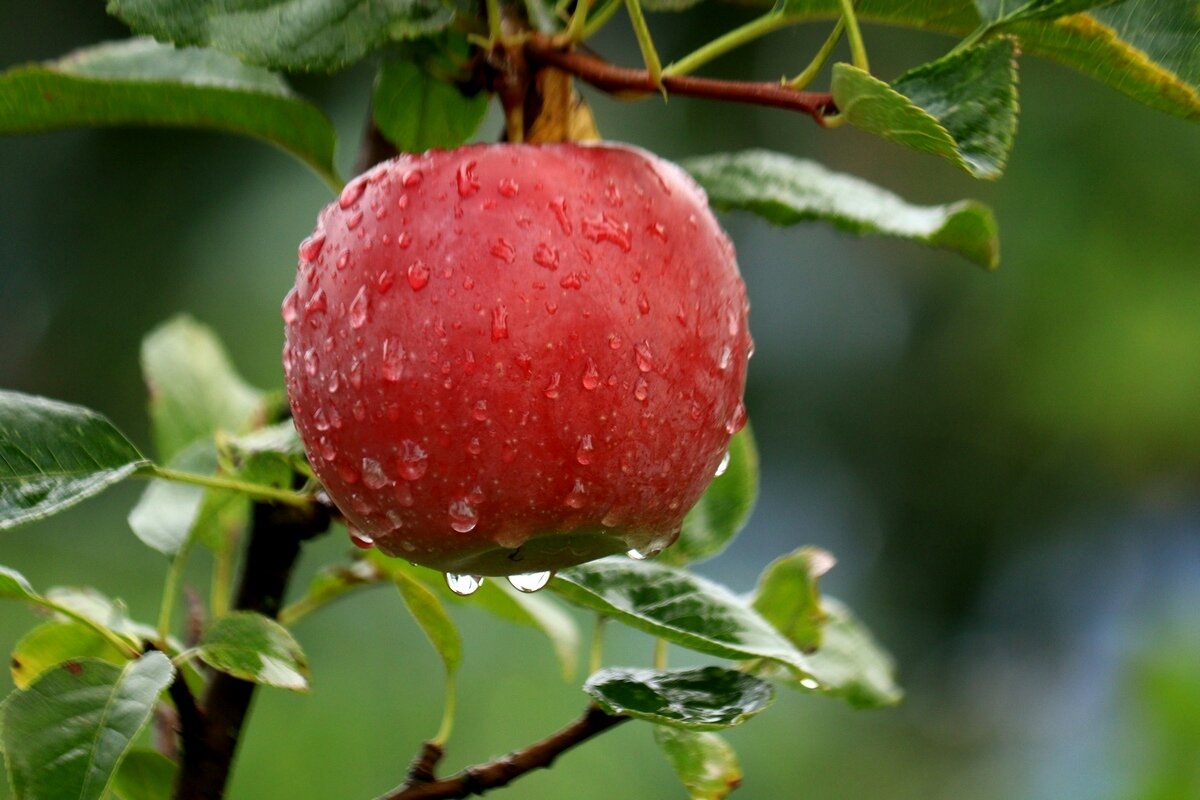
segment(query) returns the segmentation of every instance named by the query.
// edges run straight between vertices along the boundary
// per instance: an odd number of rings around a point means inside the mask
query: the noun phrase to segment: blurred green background
[[[1002,228],[1003,264],[994,275],[907,243],[851,238],[817,225],[780,231],[743,215],[726,218],[752,298],[756,350],[747,397],[763,457],[763,491],[752,523],[732,549],[699,570],[744,591],[767,561],[801,544],[821,544],[841,559],[823,587],[850,602],[898,657],[908,700],[896,710],[854,713],[833,701],[784,693],[770,712],[729,734],[747,771],[741,799],[1200,799],[1200,140],[1196,126],[1151,111],[1050,63],[1024,60],[1021,131],[1007,176],[996,185],[976,183],[942,163],[844,128],[830,133],[783,111],[725,107],[677,98],[630,105],[592,96],[601,132],[674,158],[759,145],[818,160],[929,204],[974,196],[995,206]],[[296,246],[330,197],[318,178],[263,144],[213,134],[115,129],[0,140],[0,385],[93,406],[148,445],[136,348],[147,329],[184,310],[217,329],[243,373],[264,388],[281,385],[279,302],[292,280]],[[395,595],[380,589],[333,606],[297,629],[316,674],[311,696],[261,691],[233,782],[232,798],[366,798],[394,785],[440,715],[440,667]],[[447,765],[452,768],[507,752],[561,726],[584,706],[576,683],[562,683],[549,649],[537,637],[467,609],[458,611],[467,644],[459,717]],[[39,585],[94,583],[152,620],[166,563],[129,534],[124,518],[140,487],[123,486],[64,515],[2,536],[0,558]],[[555,769],[528,777],[497,798],[683,798],[644,725],[629,725],[565,757]],[[93,1],[4,2],[0,66],[49,57],[126,32]],[[334,78],[298,76],[293,83],[327,108],[342,134],[342,170],[352,163],[372,78],[366,66]],[[719,74],[770,79],[799,68],[826,33],[820,27],[777,35],[714,66]],[[866,33],[875,73],[888,78],[951,47],[943,37],[869,26]],[[661,53],[675,57],[748,16],[745,10],[709,8],[681,16],[651,17]],[[647,664],[652,643],[638,634],[612,633],[610,662]],[[626,23],[618,17],[595,47],[617,61],[637,63]],[[35,621],[24,607],[0,608],[0,641],[9,646]],[[328,536],[305,554],[305,574],[346,551],[346,539]],[[499,133],[495,114],[480,136]]]

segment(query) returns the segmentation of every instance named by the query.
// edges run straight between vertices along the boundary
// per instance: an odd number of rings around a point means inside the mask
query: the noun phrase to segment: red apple
[[[684,516],[701,496],[746,416],[742,400],[750,341],[745,291],[729,240],[709,210],[704,193],[679,167],[628,145],[481,145],[396,158],[355,179],[320,215],[316,232],[302,244],[296,285],[284,301],[284,363],[294,419],[317,475],[365,545],[456,575],[513,575],[549,571],[621,551],[657,552],[676,539]]]

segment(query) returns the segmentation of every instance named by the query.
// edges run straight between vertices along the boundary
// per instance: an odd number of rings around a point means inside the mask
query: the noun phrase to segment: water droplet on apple
[[[324,289],[318,289],[309,299],[306,303],[304,308],[306,317],[324,313],[327,309],[327,297]]]
[[[576,454],[576,459],[579,464],[586,466],[591,464],[594,454],[595,449],[592,435],[586,434],[580,438]]]
[[[820,689],[820,685],[819,682],[812,678],[807,677],[800,680],[800,685],[807,689],[814,690]]]
[[[644,291],[639,293],[637,301],[639,312],[643,315],[647,315],[650,310],[650,306],[649,299]]]
[[[340,254],[335,263],[335,266],[338,271],[342,271],[346,269],[349,264],[350,258],[350,251],[345,251]]]
[[[364,485],[368,488],[374,490],[380,489],[390,483],[390,480],[385,472],[379,462],[369,458],[362,459],[362,474]]]
[[[480,185],[475,171],[478,162],[470,161],[459,166],[456,173],[456,181],[458,193],[460,197],[465,198],[472,196],[479,191]]]
[[[479,455],[482,450],[482,446],[479,437],[472,437],[469,442],[467,448],[468,452],[473,455]]]
[[[472,594],[478,590],[484,582],[484,578],[480,576],[450,573],[446,573],[445,577],[448,586],[453,593],[462,596],[467,596]]]
[[[459,498],[450,503],[448,512],[451,528],[460,533],[467,533],[473,530],[478,523],[478,511],[467,498]]]
[[[317,259],[326,240],[326,234],[322,231],[318,231],[303,241],[298,248],[298,252],[300,259],[306,262],[312,262]]]
[[[726,472],[730,464],[731,459],[731,455],[729,451],[726,451],[716,469],[714,477],[720,477]]]
[[[367,185],[365,180],[360,178],[352,181],[344,187],[339,197],[338,203],[340,208],[344,210],[349,208],[357,202],[362,196],[365,191]]]
[[[615,333],[611,333],[608,337],[608,342],[610,349],[617,350],[621,348],[623,343],[621,336]]]
[[[540,243],[536,246],[533,257],[535,263],[552,272],[558,268],[560,257],[558,251],[546,243]]]
[[[473,407],[472,415],[475,420],[481,422],[486,420],[488,415],[487,410],[487,400],[478,400]]]
[[[512,264],[516,256],[516,251],[513,245],[503,238],[499,238],[493,242],[490,248],[490,254],[508,264]]]
[[[568,216],[567,203],[564,197],[558,197],[551,201],[549,205],[564,235],[568,236],[572,235],[573,227]]]
[[[564,504],[570,508],[577,509],[582,508],[586,500],[586,488],[581,480],[577,478],[571,491],[564,500]]]
[[[395,279],[390,270],[382,270],[378,276],[376,282],[377,291],[382,295],[387,293],[394,284]]]
[[[732,349],[727,345],[723,345],[719,353],[718,364],[719,369],[723,371],[728,369],[730,365],[732,357]]]
[[[356,330],[362,327],[366,322],[369,315],[369,301],[365,286],[359,288],[359,290],[351,304],[349,311],[349,322],[351,327]]]
[[[643,373],[649,373],[653,368],[653,361],[650,346],[648,341],[644,340],[635,345],[635,358],[638,370]]]
[[[421,184],[423,177],[423,173],[418,169],[413,169],[404,173],[402,180],[402,185],[407,188],[414,188]]]
[[[635,384],[634,393],[635,399],[641,402],[645,402],[648,396],[649,389],[647,381],[643,378],[639,377]]]
[[[639,561],[647,559],[647,555],[636,549],[631,549],[627,551],[627,555],[630,559]]]
[[[359,227],[363,219],[363,212],[360,210],[355,212],[347,219],[346,224],[348,230],[354,230]]]
[[[584,218],[581,228],[583,235],[590,240],[597,243],[604,242],[614,244],[627,253],[631,251],[632,241],[628,224],[618,219],[606,211],[599,216]]]
[[[403,374],[404,368],[405,350],[395,340],[385,339],[382,345],[382,362],[381,373],[384,380],[388,382],[396,382],[400,380]],[[352,373],[352,384],[353,382],[353,375],[358,373]]]
[[[587,359],[585,370],[581,379],[582,387],[589,391],[596,389],[600,382],[600,378],[598,370],[591,358]]]
[[[501,179],[498,183],[497,190],[503,197],[510,198],[516,197],[519,192],[519,185],[515,180],[506,177]]]
[[[407,279],[409,284],[413,291],[420,291],[428,284],[430,276],[430,270],[422,260],[416,260],[407,268]]]
[[[743,402],[739,401],[726,424],[726,431],[731,435],[737,433],[745,427],[747,419],[746,409]]]
[[[561,377],[560,373],[554,372],[549,383],[545,388],[543,392],[545,397],[549,399],[557,399],[560,395],[559,391],[560,387]]]
[[[531,593],[539,591],[547,585],[552,575],[548,570],[540,572],[511,575],[507,577],[508,582],[517,590],[524,593]]]
[[[411,440],[406,439],[401,442],[401,450],[398,465],[400,476],[408,481],[418,480],[425,475],[428,468],[428,454],[421,446]]]
[[[507,320],[508,312],[505,306],[501,305],[492,309],[492,320],[491,335],[492,341],[500,341],[509,337]]]
[[[286,296],[281,307],[281,312],[283,320],[286,324],[290,325],[297,321],[299,315],[297,308],[298,296],[296,291],[293,287]]]

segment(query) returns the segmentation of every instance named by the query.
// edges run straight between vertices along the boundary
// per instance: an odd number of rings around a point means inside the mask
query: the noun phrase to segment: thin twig
[[[662,75],[661,85],[671,94],[781,108],[805,113],[820,123],[825,116],[837,113],[836,106],[830,93],[797,91],[776,82],[750,82],[683,76]],[[660,89],[648,71],[619,67],[590,54],[563,49],[544,36],[533,36],[525,44],[526,55],[532,60],[555,67],[576,77],[603,91],[615,94],[654,94]]]
[[[630,719],[626,717],[608,714],[593,704],[579,719],[552,735],[526,748],[494,761],[468,768],[451,777],[431,781],[413,780],[412,770],[407,784],[383,796],[378,800],[455,800],[502,787],[525,774],[536,769],[549,767],[560,754]]]

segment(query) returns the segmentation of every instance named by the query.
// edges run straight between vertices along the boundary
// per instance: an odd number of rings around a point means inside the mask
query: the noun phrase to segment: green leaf
[[[818,548],[804,547],[774,561],[764,571],[760,577],[753,601],[753,607],[782,634],[805,653],[810,653],[821,646],[826,616],[822,609],[818,579],[837,563],[831,554]]]
[[[176,482],[155,480],[149,484],[128,516],[128,524],[142,542],[168,557],[175,557],[180,551],[197,523],[207,491],[202,487]],[[217,453],[212,441],[199,440],[178,453],[169,464],[170,468],[203,475],[211,475],[217,471]]]
[[[123,668],[95,659],[71,660],[44,674],[26,690],[15,692],[4,704],[0,738],[15,796],[21,800],[100,800],[132,742],[148,722],[159,693],[172,681],[174,670],[169,659],[160,652],[150,652]]]
[[[303,161],[330,184],[339,183],[333,161],[336,134],[331,122],[318,108],[293,93],[279,76],[216,51],[190,48],[181,50],[141,38],[96,45],[51,62],[21,65],[0,74],[0,133],[29,133],[81,126],[141,125],[211,129],[255,137],[276,146]]]
[[[593,674],[583,688],[607,713],[631,716],[658,724],[694,730],[714,730],[738,725],[765,709],[773,699],[773,689],[769,684],[743,672],[716,666],[660,671],[638,668],[608,668]]]
[[[1008,0],[975,0],[975,5],[985,24],[985,29],[995,30],[1004,25],[1023,20],[1043,19],[1048,20],[1085,11],[1099,6],[1110,5],[1117,0],[1029,0],[1013,3]]]
[[[1200,59],[1195,58],[1200,37],[1200,17],[1196,16],[1194,0],[1126,0],[1117,4],[1051,20],[1027,20],[1005,26],[1004,33],[1018,37],[1020,53],[1052,58],[1151,107],[1191,120],[1200,120]],[[854,6],[861,21],[910,26],[965,37],[981,25],[980,15],[971,0],[915,0],[903,3],[886,0],[862,0]],[[835,19],[841,14],[839,0],[787,0],[782,11],[791,22]],[[760,7],[776,7],[776,0],[755,0]]]
[[[148,463],[135,447],[107,419],[86,408],[0,389],[0,530],[57,513],[97,493]]]
[[[387,41],[429,34],[446,26],[453,15],[446,4],[432,0],[109,0],[107,8],[137,32],[180,45],[196,45],[217,48],[246,62],[276,69],[331,72],[352,64]]]
[[[64,608],[120,635],[136,642],[157,640],[157,632],[153,627],[130,619],[127,608],[123,601],[111,599],[94,588],[88,587],[54,587],[46,591],[45,600],[53,607]]]
[[[691,159],[682,164],[706,191],[713,206],[721,210],[736,209],[750,211],[779,226],[811,221],[824,221],[850,233],[884,235],[908,240],[956,253],[981,266],[994,269],[999,259],[999,238],[993,213],[986,205],[970,200],[939,206],[916,206],[873,184],[845,174],[832,172],[815,162],[768,151],[754,150]]]
[[[170,459],[196,440],[210,438],[219,431],[235,434],[244,433],[262,423],[266,413],[266,399],[263,393],[245,383],[235,371],[218,339],[210,329],[185,316],[179,316],[162,325],[150,333],[143,342],[141,357],[143,373],[150,392],[150,411],[158,452],[163,459]]]
[[[890,86],[856,67],[842,63],[834,65],[831,90],[842,116],[853,125],[909,147],[944,157],[977,178],[996,179],[1002,174],[1016,131],[1017,105],[1015,46],[1011,38],[1002,38],[946,56],[905,73]]]
[[[197,647],[198,656],[211,667],[239,678],[261,684],[296,691],[306,691],[308,687],[309,669],[304,655],[298,643],[282,625],[263,615],[239,610],[219,619],[210,626]]]
[[[118,665],[124,665],[129,659],[125,653],[91,627],[76,621],[49,621],[38,626],[27,633],[17,642],[11,656],[10,664],[14,685],[20,689],[27,688],[36,678],[49,669],[68,660],[87,658],[92,658]]]
[[[754,610],[724,587],[688,572],[662,564],[635,561],[623,558],[608,558],[564,570],[549,586],[573,604],[601,613],[625,624],[695,651],[730,659],[762,658],[784,664],[807,674],[806,658]]]
[[[145,749],[132,749],[121,763],[110,786],[112,793],[116,795],[117,800],[167,800],[171,798],[179,767],[168,758],[157,751]]]
[[[455,48],[449,52],[427,52],[428,48],[407,48],[405,52],[383,60],[376,78],[372,104],[374,119],[380,131],[402,152],[422,152],[431,148],[453,148],[465,142],[475,133],[486,114],[489,98],[486,93],[481,92],[466,97],[454,83],[459,71],[455,56],[465,63],[466,45],[464,38],[461,48]]]
[[[268,455],[275,455],[291,457],[301,457],[304,453],[303,444],[292,420],[288,419],[281,423],[257,429],[249,433],[227,439],[224,445],[234,457],[243,461],[248,460],[255,456]]]
[[[462,645],[458,630],[439,599],[430,589],[417,579],[397,569],[391,576],[412,615],[440,656],[448,676],[453,676],[461,664],[462,654]]]
[[[758,664],[752,671],[761,677],[782,681],[800,690],[841,698],[854,707],[873,708],[894,705],[903,698],[903,692],[895,681],[895,661],[873,638],[862,623],[838,600],[824,596],[821,604],[827,619],[823,629],[821,647],[809,657],[809,676],[801,676],[781,670],[774,665]]]
[[[12,599],[36,601],[41,599],[26,578],[18,572],[7,567],[0,566],[0,599]]]
[[[731,439],[724,469],[710,484],[698,502],[685,517],[679,539],[662,553],[660,562],[680,565],[712,557],[720,553],[745,525],[754,506],[758,490],[758,455],[751,430],[748,426]]]
[[[540,631],[551,643],[565,679],[570,680],[576,671],[580,637],[574,619],[557,604],[544,594],[526,594],[511,588],[501,579],[489,579],[475,592],[467,596],[460,596],[450,591],[442,574],[436,571],[414,566],[402,559],[390,558],[373,549],[365,557],[389,575],[402,571],[422,581],[452,603],[477,607],[499,618]]]
[[[654,726],[654,739],[688,791],[691,800],[722,800],[741,784],[742,771],[732,747],[719,735],[711,732],[695,732],[667,726]]]

